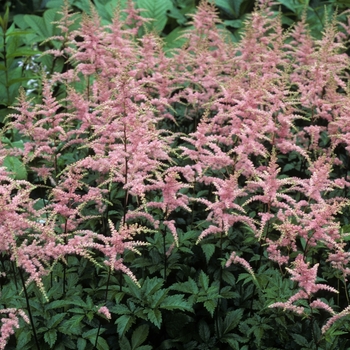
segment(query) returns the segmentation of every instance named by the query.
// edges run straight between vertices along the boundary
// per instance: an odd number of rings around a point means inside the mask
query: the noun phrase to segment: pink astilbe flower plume
[[[291,280],[297,282],[300,289],[297,293],[290,297],[288,301],[284,302],[280,302],[274,303],[269,306],[271,308],[280,307],[286,310],[290,310],[299,314],[302,314],[304,311],[304,307],[294,305],[293,303],[299,300],[304,299],[309,300],[317,291],[322,290],[326,290],[331,292],[338,293],[336,289],[330,286],[324,284],[320,284],[316,283],[317,273],[318,268],[319,264],[315,264],[313,267],[309,268],[310,264],[305,262],[302,254],[299,254],[293,263],[294,267],[293,269],[287,268],[285,269],[292,275]],[[319,303],[317,304],[314,303],[309,306],[318,307],[321,305]]]
[[[19,322],[18,315],[19,315],[23,318],[25,322],[29,324],[29,319],[27,315],[25,314],[23,310],[19,309],[10,308],[8,309],[2,309],[0,310],[0,314],[8,314],[8,318],[2,317],[0,321],[1,323],[0,334],[1,332],[0,339],[0,348],[1,350],[5,350],[7,343],[8,338],[13,334],[15,333],[15,329],[17,329],[20,327]]]
[[[253,278],[254,279],[256,279],[254,272],[251,266],[245,259],[238,256],[236,252],[233,252],[228,260],[225,265],[227,267],[229,267],[232,263],[237,264],[239,264],[244,267],[247,271]]]

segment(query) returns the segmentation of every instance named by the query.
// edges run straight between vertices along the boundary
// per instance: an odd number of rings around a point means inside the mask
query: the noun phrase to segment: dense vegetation
[[[350,17],[335,12],[335,3],[280,1],[281,6],[262,0],[255,6],[249,1],[200,2],[195,12],[195,1],[94,1],[94,6],[78,0],[57,9],[60,1],[49,1],[45,10],[33,1],[33,14],[14,13],[20,6],[4,12],[1,18],[0,93],[2,131],[0,150],[0,250],[1,326],[0,349],[228,349],[349,349],[349,287],[350,184],[349,61],[347,46],[350,33]]]

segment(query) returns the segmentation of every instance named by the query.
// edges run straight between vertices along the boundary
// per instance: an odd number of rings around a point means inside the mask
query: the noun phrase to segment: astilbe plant
[[[8,126],[23,140],[24,148],[4,148],[0,153],[18,159],[27,167],[30,181],[19,180],[1,168],[1,241],[2,265],[20,270],[27,299],[27,290],[33,280],[48,300],[44,284],[46,276],[54,277],[55,266],[62,264],[65,286],[70,262],[74,256],[91,263],[97,276],[104,267],[107,271],[105,296],[97,299],[98,313],[108,319],[114,318],[108,291],[115,271],[126,273],[137,285],[144,272],[133,272],[122,259],[126,251],[138,254],[137,245],[145,252],[153,236],[160,232],[163,238],[164,268],[160,277],[190,284],[193,276],[170,275],[167,261],[180,252],[187,252],[181,245],[187,235],[196,228],[197,236],[193,242],[203,246],[208,265],[213,254],[207,251],[214,233],[220,243],[220,258],[226,258],[229,271],[236,274],[240,265],[248,271],[261,295],[269,293],[269,283],[263,281],[266,268],[290,273],[300,289],[285,301],[274,300],[262,307],[280,308],[313,318],[317,309],[323,309],[333,315],[321,328],[325,334],[336,320],[349,314],[348,298],[349,254],[341,227],[349,223],[348,177],[349,155],[348,105],[349,95],[347,70],[349,63],[344,44],[350,32],[345,24],[340,36],[336,21],[328,22],[322,41],[316,42],[309,35],[305,21],[299,22],[289,34],[283,31],[281,21],[269,1],[260,1],[247,23],[241,42],[233,46],[226,34],[216,26],[220,21],[212,4],[202,1],[193,19],[193,28],[186,33],[187,43],[168,56],[163,53],[161,39],[152,33],[137,37],[144,20],[130,2],[124,22],[117,11],[110,26],[101,26],[97,12],[82,16],[79,30],[70,31],[73,18],[66,5],[58,26],[63,34],[55,38],[58,48],[47,53],[67,60],[65,71],[43,78],[40,98],[30,98],[22,91]],[[313,297],[321,290],[326,299],[326,292],[346,293],[338,302],[339,313],[325,301]],[[319,267],[334,270],[328,284],[316,283]],[[190,306],[182,304],[182,296],[172,295],[179,310],[191,310]],[[135,319],[121,330],[123,318],[118,318],[118,334],[123,337]],[[245,249],[238,238],[250,239],[253,249]],[[217,338],[232,345],[240,340],[227,340],[217,329]],[[30,314],[36,346],[40,348],[34,320]],[[203,288],[210,288],[203,271],[199,276]],[[344,284],[344,292],[332,286],[335,278]],[[147,319],[157,327],[161,324],[155,313]],[[224,270],[219,266],[219,286],[224,287]],[[14,327],[18,327],[15,311],[11,309],[10,318]],[[92,344],[99,345],[101,322]],[[222,304],[216,303],[217,328]],[[3,345],[12,331],[8,329],[2,336]],[[128,287],[127,291],[137,298],[139,293]],[[209,300],[203,305],[213,315]],[[171,234],[174,242],[167,241],[167,231]],[[44,340],[52,346],[57,340]],[[113,294],[119,302],[124,296]],[[164,309],[176,308],[165,304]],[[11,324],[4,319],[3,326]]]

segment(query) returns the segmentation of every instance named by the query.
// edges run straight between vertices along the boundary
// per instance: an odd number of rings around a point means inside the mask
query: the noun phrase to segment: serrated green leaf
[[[55,309],[58,308],[62,308],[70,305],[71,304],[70,301],[66,300],[55,300],[45,305],[45,310]]]
[[[54,329],[50,329],[44,333],[44,338],[45,342],[49,344],[49,345],[51,349],[54,345],[57,339],[57,331]]]
[[[155,30],[159,33],[161,33],[165,26],[167,21],[167,11],[171,9],[173,5],[171,0],[137,0],[138,8],[145,10],[140,13],[144,18],[148,18],[154,20],[150,24],[146,25],[148,30]]]
[[[132,349],[134,350],[140,346],[147,338],[149,333],[149,326],[146,324],[140,326],[133,332],[131,341]]]
[[[168,291],[165,289],[161,289],[152,294],[148,294],[150,297],[150,301],[149,305],[151,308],[155,308],[159,307],[159,306],[166,297]]]
[[[176,290],[182,292],[196,295],[199,291],[198,287],[195,281],[190,277],[189,276],[189,280],[185,282],[180,283],[176,283],[171,286],[172,291],[173,290]]]
[[[296,166],[295,163],[290,163],[286,164],[283,168],[282,172],[284,173],[289,171],[293,169],[295,169]]]
[[[213,317],[217,304],[217,299],[215,300],[209,300],[204,302],[204,306],[206,309],[211,315]]]
[[[150,294],[154,293],[162,287],[164,282],[161,278],[157,278],[155,277],[151,279],[147,278],[142,286],[142,289],[146,291],[145,292],[146,294]]]
[[[160,308],[168,310],[176,310],[176,309],[184,311],[192,311],[192,308],[188,301],[184,300],[184,295],[182,294],[177,294],[175,295],[167,296],[163,301],[160,306]]]
[[[160,329],[162,321],[162,316],[161,312],[157,309],[150,309],[147,313],[148,318],[154,325]]]
[[[82,332],[82,337],[86,339],[89,338],[96,338],[96,337],[98,333],[100,334],[105,331],[105,328],[94,328],[92,329],[91,329],[83,333]]]
[[[67,317],[67,313],[60,313],[51,317],[47,322],[47,327],[49,328],[53,328],[57,327],[58,324],[66,317]]]
[[[70,303],[71,304],[85,308],[87,308],[87,304],[82,300],[80,296],[76,295],[72,297]],[[75,285],[77,279],[77,275],[72,274],[68,275],[71,276],[75,283],[73,284]],[[69,282],[69,279],[68,280]]]
[[[123,337],[125,334],[130,328],[135,321],[135,317],[132,315],[122,315],[117,319],[115,323],[117,324],[117,330],[119,337]]]
[[[201,247],[204,254],[206,258],[207,263],[209,263],[210,258],[212,257],[215,251],[215,245],[213,244],[202,244]]]
[[[221,340],[219,341],[229,344],[232,349],[235,350],[241,350],[241,347],[239,343],[235,337],[237,335],[233,334],[228,334],[219,339]]]
[[[132,350],[131,347],[131,346],[129,342],[125,336],[123,337],[119,340],[119,343],[120,349],[127,350]]]
[[[78,338],[77,343],[77,350],[84,350],[86,349],[87,341],[83,338]]]
[[[19,330],[19,334],[17,338],[17,349],[20,350],[25,348],[25,344],[26,345],[30,342],[31,338],[31,331],[25,328]]]
[[[199,275],[199,283],[202,288],[206,291],[208,289],[209,285],[209,278],[202,270]]]
[[[79,308],[70,308],[69,311],[71,313],[80,314],[84,314],[85,316],[86,311],[85,309]]]
[[[223,324],[223,334],[227,334],[228,333],[232,330],[238,326],[243,315],[243,309],[236,309],[238,310],[231,311],[226,314]]]
[[[114,313],[120,315],[131,314],[131,310],[125,305],[124,304],[120,304],[118,305],[114,305],[110,310]]]
[[[222,279],[231,286],[234,286],[236,282],[235,275],[226,269],[225,268],[222,272]]]
[[[245,281],[243,283],[243,285],[253,280],[252,276],[248,273],[242,273],[240,274],[239,275],[239,276],[237,280],[237,282],[240,282],[241,280]]]
[[[199,324],[199,335],[202,340],[207,344],[210,338],[210,329],[208,325],[205,321],[201,321]]]
[[[62,322],[58,328],[58,330],[62,333],[69,335],[73,334],[76,335],[80,335],[81,333],[82,321],[85,316],[83,315],[74,315],[71,319],[62,321]]]
[[[105,350],[110,348],[107,342],[103,337],[99,336],[97,340],[97,350]],[[95,338],[93,337],[89,338],[91,344],[95,345]]]
[[[306,338],[299,334],[292,334],[292,336],[294,340],[298,345],[308,347],[309,345],[309,344]]]

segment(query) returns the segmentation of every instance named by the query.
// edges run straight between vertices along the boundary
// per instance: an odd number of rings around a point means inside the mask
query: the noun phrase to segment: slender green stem
[[[19,268],[19,273],[22,283],[25,295],[27,307],[28,312],[30,321],[32,328],[35,341],[37,349],[40,350],[40,348],[38,340],[34,323],[31,311],[29,300],[29,298],[23,275],[21,268]]]
[[[165,235],[166,237],[165,229],[162,233],[163,239],[163,244],[164,260],[164,280],[166,281],[167,262],[166,249],[166,242]]]
[[[106,304],[108,297],[108,291],[110,282],[111,270],[109,267],[108,274],[107,282],[106,286],[105,301]],[[97,347],[98,339],[101,327],[101,321],[99,321],[98,331],[97,331],[94,347],[95,350]]]

